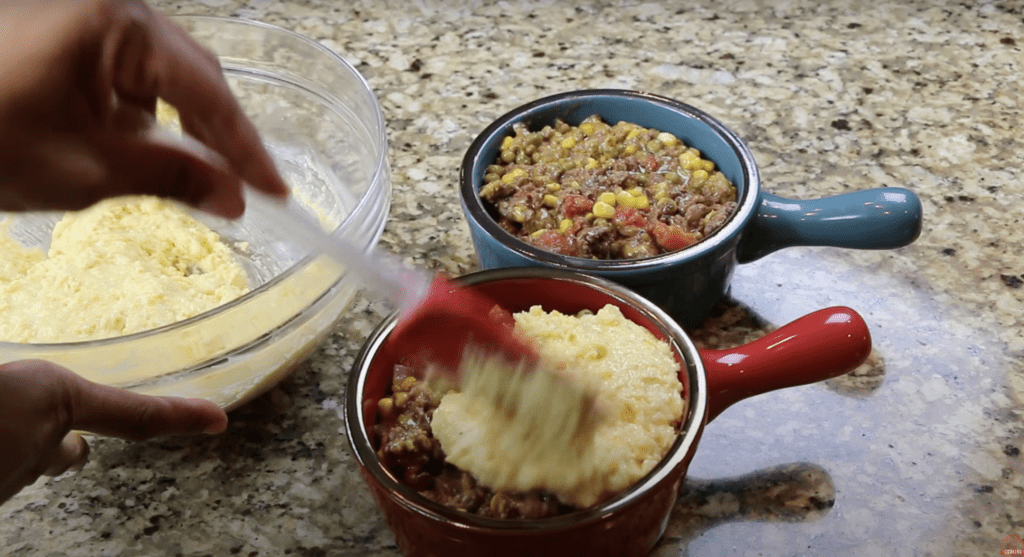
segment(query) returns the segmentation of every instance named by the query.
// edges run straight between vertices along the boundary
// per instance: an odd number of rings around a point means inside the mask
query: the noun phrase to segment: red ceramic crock
[[[388,395],[394,366],[404,354],[402,345],[388,339],[397,316],[388,317],[369,337],[356,360],[347,388],[346,424],[348,437],[364,477],[400,548],[408,557],[546,557],[642,557],[649,553],[663,533],[704,426],[733,403],[772,390],[815,382],[845,374],[864,362],[871,349],[870,333],[861,317],[850,308],[836,307],[817,311],[787,325],[750,344],[727,350],[698,350],[679,325],[655,305],[622,286],[603,279],[571,272],[538,268],[512,268],[478,272],[454,279],[457,284],[478,290],[512,312],[526,310],[535,305],[569,314],[614,304],[629,318],[671,345],[680,364],[686,404],[677,439],[659,465],[637,483],[598,506],[558,517],[526,520],[484,518],[443,507],[423,497],[394,478],[377,459],[373,431],[378,399]]]

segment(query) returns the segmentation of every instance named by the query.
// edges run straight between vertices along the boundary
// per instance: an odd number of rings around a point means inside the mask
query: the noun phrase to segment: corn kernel
[[[517,178],[528,175],[525,169],[518,167],[513,169],[503,175],[501,179],[503,183],[509,184],[513,183]]]
[[[551,194],[547,194],[542,197],[542,202],[544,206],[551,208],[557,207],[559,200],[557,196]]]
[[[398,392],[394,394],[394,402],[397,407],[403,407],[408,401],[409,397],[409,393],[405,392]]]
[[[390,397],[381,398],[378,402],[378,411],[383,414],[388,415],[392,413],[394,408],[394,401]]]
[[[613,192],[607,191],[609,192],[603,192],[597,197],[597,201],[602,202],[614,206],[616,202],[616,194]]]
[[[525,205],[517,204],[512,207],[510,211],[510,216],[513,221],[520,223],[524,223],[529,217],[531,212],[530,212]]]
[[[638,146],[634,144],[631,144],[624,147],[623,152],[627,155],[631,155],[635,154],[638,150]]]
[[[691,183],[701,184],[705,182],[709,176],[707,171],[700,169],[693,171],[691,175]]]
[[[695,165],[699,164],[700,158],[688,151],[679,155],[678,158],[680,167],[690,170],[694,169]]]
[[[657,135],[657,139],[664,145],[669,146],[675,145],[678,141],[677,137],[670,133],[662,132]]]
[[[642,133],[642,129],[632,129],[632,130],[628,132],[625,138],[627,140],[633,139],[637,137]]]
[[[630,189],[626,190],[631,196],[636,197],[644,194],[644,192],[643,188],[638,186]]]
[[[592,134],[595,130],[595,124],[591,122],[584,122],[579,125],[580,130],[585,134],[588,135]]]
[[[584,167],[586,169],[595,169],[599,167],[599,164],[597,160],[589,156]]]
[[[410,391],[417,382],[417,378],[411,375],[402,379],[399,383],[395,388],[396,391]]]
[[[530,237],[532,238],[536,238],[543,234],[546,230],[544,229],[540,229],[530,233]]]
[[[668,192],[664,190],[655,193],[654,197],[656,201],[660,201],[669,197]]]
[[[487,198],[493,195],[497,192],[500,191],[501,187],[497,181],[486,184],[486,185],[480,189],[480,193],[482,197]]]
[[[630,196],[627,198],[619,200],[620,205],[638,209],[645,209],[649,207],[649,200],[646,195],[642,195],[638,196]]]
[[[619,191],[616,195],[616,200],[619,204],[628,206],[633,197],[629,192],[625,191]]]
[[[573,224],[573,221],[570,219],[562,219],[559,224],[559,230],[562,234],[566,233]]]
[[[705,159],[701,161],[701,169],[705,171],[710,172],[714,170],[715,166],[713,162]]]
[[[568,149],[572,149],[577,143],[575,138],[571,137],[565,137],[560,144],[562,148]]]
[[[513,144],[514,140],[511,136],[506,136],[503,140],[501,146],[502,149],[506,149],[510,148]]]
[[[594,204],[593,208],[593,212],[594,216],[601,218],[612,218],[615,213],[615,209],[612,205],[599,201]]]
[[[551,183],[546,184],[546,189],[551,192],[556,192],[561,190],[561,186],[560,184],[555,182],[551,182]]]

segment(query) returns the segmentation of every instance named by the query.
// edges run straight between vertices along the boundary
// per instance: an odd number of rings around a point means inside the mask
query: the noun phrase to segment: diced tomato
[[[648,172],[653,172],[657,171],[660,166],[660,164],[656,158],[652,155],[644,158],[641,162],[642,167]]]
[[[695,243],[697,240],[696,236],[675,225],[670,225],[660,222],[651,227],[650,233],[660,248],[666,252],[670,252],[679,250]]]
[[[593,201],[583,196],[574,194],[570,194],[565,196],[562,202],[561,211],[563,217],[572,219],[574,217],[584,215],[592,210],[594,203]]]
[[[567,236],[556,230],[545,230],[535,237],[531,237],[530,241],[534,245],[542,249],[555,253],[566,255],[572,255],[572,246]]]
[[[646,218],[636,208],[620,205],[615,208],[615,214],[612,219],[614,224],[619,227],[633,226],[639,228],[646,229],[648,225]]]

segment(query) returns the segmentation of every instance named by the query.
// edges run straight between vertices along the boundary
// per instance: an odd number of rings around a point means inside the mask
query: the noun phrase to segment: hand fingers
[[[227,428],[227,415],[219,406],[207,400],[170,397],[152,397],[121,389],[106,386],[80,379],[73,398],[70,428],[130,440],[142,440],[163,436],[220,433]]]
[[[0,409],[0,437],[4,441],[0,454],[0,504],[42,475],[56,475],[68,470],[82,468],[88,457],[89,447],[75,430],[138,440],[165,435],[219,433],[227,427],[227,415],[217,405],[205,400],[147,396],[91,382],[56,364],[39,360],[22,360],[0,365],[0,390],[9,395]]]
[[[229,218],[237,218],[244,210],[241,181],[217,152],[187,136],[177,136],[166,130],[153,127],[140,134],[130,133],[120,139],[114,139],[105,154],[109,170],[108,187],[125,190],[124,193],[144,193],[174,198],[212,213]]]
[[[97,142],[90,147],[101,160],[97,163],[106,169],[101,183],[107,195],[132,194],[149,194],[173,198],[215,214],[231,219],[239,217],[244,210],[241,182],[227,161],[218,152],[186,135],[180,135],[156,126],[153,116],[144,110],[130,105],[123,105],[111,116],[116,125],[105,142]]]
[[[147,100],[159,96],[177,108],[182,120],[183,128],[222,154],[241,178],[255,187],[273,195],[287,195],[288,188],[279,174],[256,129],[245,115],[226,82],[217,58],[196,42],[182,29],[141,3],[130,2],[132,25],[142,25],[153,33],[147,37],[135,39],[133,45],[122,47],[128,54],[119,59],[124,62],[123,71],[116,71],[114,77],[115,91],[129,98]],[[148,50],[150,58],[144,59],[137,52]],[[124,36],[131,40],[137,33],[129,33]],[[146,60],[146,64],[140,66],[139,59]]]
[[[218,406],[208,400],[149,396],[92,382],[59,365],[39,360],[25,360],[4,364],[0,369],[24,379],[19,382],[26,395],[32,395],[38,400],[30,410],[48,409],[46,418],[60,422],[53,425],[61,435],[74,430],[134,440],[140,440],[164,436],[222,432],[227,427],[227,414]]]
[[[57,449],[47,463],[43,463],[46,467],[42,475],[57,476],[69,470],[80,471],[87,462],[89,453],[89,445],[77,432],[70,432],[65,435]]]
[[[114,74],[105,76],[105,81],[110,88],[117,92],[119,101],[129,103],[151,112],[155,111],[158,89],[157,74],[149,70],[151,55],[155,48],[153,35],[143,22],[147,17],[148,8],[144,5],[129,2],[123,7],[130,15],[122,19],[122,24],[113,30],[114,35],[104,42],[103,59],[113,61],[106,67]]]
[[[131,194],[149,194],[172,198],[228,218],[239,217],[244,209],[240,180],[219,155],[198,142],[184,143],[173,138],[168,131],[151,128],[145,132],[128,131],[103,138],[95,138],[89,145],[73,140],[51,139],[45,148],[22,157],[24,166],[31,167],[31,180],[41,186],[27,189],[14,199],[0,199],[1,206],[8,210],[43,209],[82,209],[106,197]],[[12,172],[6,179],[19,180],[18,172]],[[62,187],[45,187],[53,184]]]

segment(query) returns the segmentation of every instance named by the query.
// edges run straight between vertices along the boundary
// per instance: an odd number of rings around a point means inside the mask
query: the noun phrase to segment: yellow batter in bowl
[[[193,317],[241,296],[250,289],[245,272],[218,234],[174,203],[154,197],[134,196],[103,201],[83,211],[67,213],[54,227],[48,252],[23,247],[6,233],[0,235],[0,341],[42,343],[72,342],[113,337],[152,329]]]

